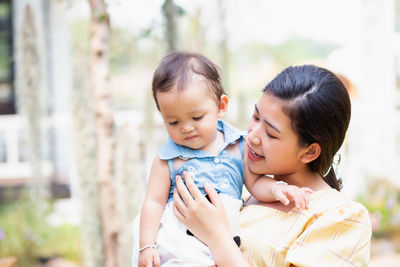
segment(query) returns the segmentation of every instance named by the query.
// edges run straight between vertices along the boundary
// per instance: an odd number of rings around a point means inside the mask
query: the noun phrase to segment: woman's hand
[[[231,239],[230,229],[227,217],[225,213],[224,207],[215,189],[205,183],[204,187],[206,192],[209,196],[211,204],[195,185],[191,176],[186,172],[183,173],[186,185],[183,182],[181,176],[177,175],[176,180],[177,187],[174,191],[174,203],[173,210],[175,215],[181,223],[183,223],[194,235],[205,243],[210,246],[212,243]]]
[[[195,185],[191,176],[186,172],[183,173],[186,184],[185,186],[180,176],[176,176],[177,187],[174,191],[174,203],[173,207],[174,213],[178,220],[186,226],[193,234],[207,245],[210,249],[217,266],[222,267],[250,267],[250,265],[242,255],[238,247],[231,236],[229,224],[222,201],[220,199],[215,189],[205,183],[204,188],[210,199],[210,203]]]

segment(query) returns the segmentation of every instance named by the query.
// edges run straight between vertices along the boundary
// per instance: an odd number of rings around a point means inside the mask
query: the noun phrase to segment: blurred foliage
[[[368,188],[366,193],[357,199],[369,209],[373,233],[373,237],[378,238],[400,238],[400,189],[391,183],[388,179],[380,178],[370,178],[368,181]]]
[[[139,34],[135,35],[128,30],[116,27],[111,28],[109,48],[109,54],[111,73],[114,75],[120,74],[136,65],[139,65],[143,67],[147,66],[153,68],[155,63],[159,60],[154,56],[160,54],[159,47],[155,47],[150,45],[141,45],[146,46],[146,50],[140,47],[141,43],[150,40],[157,42],[157,36],[153,32],[156,27],[157,26],[152,24],[147,28],[142,30]],[[77,20],[73,23],[71,28],[72,44],[73,49],[81,49],[89,57],[90,44],[89,39],[89,21],[84,19],[80,20]]]
[[[172,3],[174,4],[175,12],[178,16],[182,16],[186,14],[187,13],[183,7],[176,4],[177,3]],[[166,13],[166,9],[167,1],[169,0],[165,0],[162,5],[161,8],[162,12],[165,13]]]
[[[10,49],[10,36],[8,30],[11,25],[9,24],[10,14],[11,9],[10,8],[10,3],[4,2],[5,3],[0,2],[0,23],[2,24],[0,30],[0,81],[9,80],[11,77],[11,59],[9,51]]]
[[[246,45],[241,51],[248,51],[247,60],[250,63],[258,62],[262,60],[273,61],[277,69],[282,69],[290,65],[299,64],[319,59],[325,60],[334,49],[338,48],[338,45],[331,43],[326,43],[306,38],[294,37],[286,40],[281,43],[274,45],[265,44],[265,43],[252,42]]]
[[[89,39],[89,20],[87,19],[79,19],[81,20],[76,20],[72,23],[71,27],[71,31],[72,47],[76,49],[78,47],[84,51],[88,56],[89,54],[89,50],[90,46]]]
[[[398,32],[400,32],[400,16],[396,15],[395,18],[395,30]],[[395,0],[395,14],[400,14],[400,0]]]
[[[111,75],[110,79],[113,92],[113,107],[116,109],[129,109],[136,108],[140,105],[141,101],[133,92],[140,89],[137,85],[143,83],[143,70],[152,70],[161,56],[161,52],[156,46],[152,45],[157,39],[156,35],[151,34],[144,36],[140,34],[136,35],[125,29],[115,27],[111,29],[110,37],[109,50],[110,67]],[[90,47],[88,38],[89,34],[89,25],[87,19],[76,20],[72,25],[71,30],[73,57],[79,58],[79,62],[86,62],[86,66],[89,66],[89,52]],[[150,89],[150,80],[145,82]],[[88,75],[87,76],[86,84],[89,84]],[[140,91],[138,94],[142,94]]]
[[[9,200],[0,204],[0,257],[15,257],[18,259],[19,267],[24,267],[33,266],[39,258],[62,257],[75,262],[81,262],[82,260],[79,230],[77,226],[66,225],[56,226],[49,225],[46,221],[46,217],[51,211],[51,204],[47,206],[44,210],[33,203],[29,201],[28,194],[24,193],[15,201]]]
[[[280,66],[278,67],[284,68],[290,65],[303,63],[304,61],[309,60],[322,58],[326,58],[337,46],[333,44],[330,44],[319,42],[309,39],[295,37],[287,40],[280,44],[271,46],[267,46],[266,51],[270,54],[272,59]]]

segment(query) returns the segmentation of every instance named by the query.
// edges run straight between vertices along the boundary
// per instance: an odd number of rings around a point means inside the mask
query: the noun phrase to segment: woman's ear
[[[318,157],[321,153],[321,148],[320,144],[316,143],[313,143],[307,147],[302,155],[300,159],[302,163],[304,163],[306,164],[313,161],[318,158]]]
[[[218,110],[218,118],[222,118],[226,112],[228,107],[229,102],[229,98],[225,95],[222,95],[219,101]]]

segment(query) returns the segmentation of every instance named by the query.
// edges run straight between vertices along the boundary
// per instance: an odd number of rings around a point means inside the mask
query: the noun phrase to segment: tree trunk
[[[116,267],[121,265],[118,259],[119,251],[119,221],[116,204],[116,197],[114,183],[114,149],[113,126],[113,115],[110,98],[109,74],[109,43],[110,27],[109,18],[104,0],[89,0],[91,10],[90,33],[90,72],[91,85],[94,103],[97,143],[97,162],[99,185],[100,211],[102,220],[103,238],[106,259],[105,264],[106,267]]]
[[[39,53],[37,45],[37,31],[36,31],[34,15],[29,5],[27,5],[24,14],[24,20],[22,26],[22,30],[18,46],[21,60],[20,65],[21,67],[19,72],[17,72],[18,90],[18,106],[20,113],[27,117],[27,126],[28,138],[27,143],[28,157],[32,171],[31,197],[34,202],[39,203],[40,209],[44,209],[45,200],[49,195],[49,190],[48,185],[44,179],[42,172],[42,133],[41,126],[43,101],[41,101],[41,93],[40,64]]]
[[[221,66],[223,73],[223,80],[225,89],[228,94],[231,92],[230,87],[229,72],[230,74],[229,67],[229,61],[230,57],[228,45],[228,31],[226,25],[226,4],[225,0],[218,0],[218,4],[220,27],[220,40],[219,47],[221,58],[220,57]]]
[[[74,83],[71,100],[72,100],[73,120],[75,144],[75,153],[78,175],[78,184],[77,193],[79,201],[81,226],[81,231],[84,261],[84,267],[104,267],[104,252],[99,205],[96,160],[96,138],[94,120],[93,104],[89,101],[91,98],[87,81],[88,74],[87,67],[87,59],[84,55],[83,49],[78,47],[75,55],[74,70]]]
[[[165,30],[165,35],[167,42],[167,52],[169,52],[173,51],[177,49],[177,38],[176,23],[175,18],[176,20],[176,7],[174,1],[175,0],[165,0],[163,7],[163,12],[165,19],[166,23],[165,24],[166,29]]]
[[[119,241],[121,245],[120,255],[122,264],[121,266],[129,266],[132,261],[132,247],[133,243],[132,222],[139,211],[144,198],[145,187],[143,179],[144,173],[143,155],[140,148],[140,141],[143,137],[137,124],[125,123],[116,127],[116,185],[118,209],[120,220],[120,236]]]

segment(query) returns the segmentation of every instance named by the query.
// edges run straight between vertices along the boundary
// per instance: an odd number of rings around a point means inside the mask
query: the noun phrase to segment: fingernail
[[[205,182],[204,185],[204,187],[211,187],[211,185],[209,183]]]

